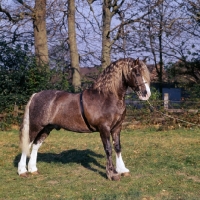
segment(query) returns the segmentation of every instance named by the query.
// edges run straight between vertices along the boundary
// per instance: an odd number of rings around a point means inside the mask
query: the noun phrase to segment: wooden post
[[[18,110],[19,110],[17,105],[15,103],[14,107],[14,111],[13,114],[15,117],[18,116]]]
[[[169,98],[169,94],[168,93],[164,93],[164,109],[168,110]]]

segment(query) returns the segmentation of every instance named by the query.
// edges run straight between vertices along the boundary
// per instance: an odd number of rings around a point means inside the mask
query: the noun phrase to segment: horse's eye
[[[136,73],[136,77],[139,77],[141,75],[138,73]]]

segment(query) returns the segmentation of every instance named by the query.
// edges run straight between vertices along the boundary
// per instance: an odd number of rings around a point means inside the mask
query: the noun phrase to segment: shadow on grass
[[[98,154],[93,151],[89,150],[91,149],[82,150],[72,149],[73,150],[64,151],[58,154],[54,153],[38,153],[37,162],[56,163],[61,163],[66,164],[75,163],[79,164],[88,169],[95,172],[99,173],[101,176],[106,177],[107,177],[106,174],[99,170],[92,167],[91,164],[97,166],[98,168],[105,169],[105,166],[103,166],[95,159],[98,158],[103,158],[105,157],[101,154]],[[19,161],[21,156],[21,154],[18,154],[15,158],[13,162],[14,166],[17,167]],[[27,163],[28,161],[30,159],[27,159]]]

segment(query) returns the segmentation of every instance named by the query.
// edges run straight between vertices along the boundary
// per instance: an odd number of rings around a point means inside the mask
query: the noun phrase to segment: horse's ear
[[[149,57],[145,57],[143,60],[143,61],[146,65],[147,58]]]
[[[135,65],[138,65],[139,63],[139,59],[138,57],[135,61]]]

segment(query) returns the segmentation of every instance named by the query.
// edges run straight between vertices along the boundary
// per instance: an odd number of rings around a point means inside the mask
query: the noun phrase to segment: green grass
[[[122,156],[127,168],[131,171],[131,177],[122,177],[121,180],[116,182],[110,181],[106,178],[105,169],[106,160],[99,133],[87,134],[81,134],[64,131],[53,131],[39,150],[37,167],[38,166],[40,174],[35,176],[30,175],[27,179],[17,176],[17,164],[20,158],[20,150],[18,146],[18,131],[0,132],[0,144],[1,148],[0,155],[0,199],[25,199],[23,200],[32,199],[84,199],[89,200],[95,199],[104,200],[115,199],[119,200],[136,199],[147,200],[156,199],[164,199],[195,200],[200,199],[200,130],[196,129],[190,130],[186,129],[182,129],[166,131],[160,131],[143,129],[145,130],[123,130],[121,134],[122,148]],[[115,155],[113,152],[113,160],[115,164]]]

